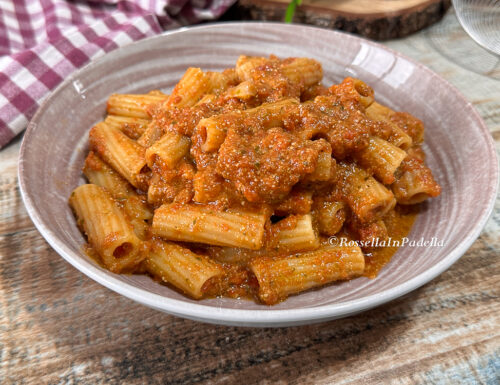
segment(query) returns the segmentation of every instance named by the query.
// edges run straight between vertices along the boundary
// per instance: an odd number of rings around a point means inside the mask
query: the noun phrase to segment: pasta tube
[[[325,235],[332,236],[338,233],[341,229],[346,219],[346,208],[344,203],[339,201],[332,202],[324,201],[319,202],[315,202],[315,206],[314,211],[316,220],[317,220],[319,232]]]
[[[304,87],[308,87],[318,83],[322,80],[323,74],[322,67],[320,63],[313,59],[307,58],[289,58],[279,62],[279,68],[286,77],[293,83],[300,84]],[[262,57],[256,57],[240,56],[237,61],[236,66],[236,72],[241,82],[253,80],[253,71],[270,63],[273,63],[273,60]]]
[[[318,156],[317,163],[315,170],[310,174],[306,176],[305,181],[328,181],[334,172],[334,168],[335,162],[331,155],[331,148],[329,143],[325,150],[320,152]]]
[[[149,273],[167,283],[171,284],[193,298],[198,299],[211,292],[212,286],[216,286],[224,273],[222,266],[203,255],[193,253],[192,251],[179,245],[159,240],[153,240],[147,257],[145,261],[145,265],[146,269]]]
[[[390,184],[394,182],[395,178],[394,174],[399,167],[401,163],[407,155],[407,153],[398,147],[384,140],[377,137],[370,137],[368,147],[367,147],[356,154],[356,159],[359,164],[366,169],[371,170],[377,178],[379,180],[384,184]]]
[[[407,133],[392,120],[392,117],[395,116],[396,112],[386,106],[380,104],[374,101],[365,111],[367,116],[371,119],[377,121],[382,121],[389,125],[392,129],[392,133],[388,140],[392,144],[404,150],[409,149],[413,144],[413,140],[411,136]],[[421,140],[418,134],[414,139]]]
[[[349,97],[349,98],[359,102],[365,109],[369,107],[374,101],[374,90],[361,80],[356,78],[347,77],[339,84],[331,86],[329,90],[334,94],[341,95],[344,97]]]
[[[235,85],[239,82],[236,74],[234,70],[227,70],[223,72],[209,72],[207,73],[209,80],[209,84],[210,92],[216,94],[220,94],[226,90],[230,87]]]
[[[359,100],[362,105],[366,108],[370,106],[374,101],[374,90],[361,80],[356,78],[352,78],[355,92],[359,93]]]
[[[145,119],[115,115],[108,115],[104,122],[109,126],[118,129],[123,132],[132,139],[136,140],[144,133],[148,126],[151,120]]]
[[[300,84],[304,87],[309,87],[319,83],[323,77],[323,72],[321,64],[316,60],[308,58],[290,58],[282,61],[282,70],[284,74],[291,82]]]
[[[350,279],[362,275],[365,265],[365,260],[360,248],[355,246],[348,246],[326,247],[317,250],[285,257],[256,257],[250,263],[250,268],[257,278],[259,285],[258,295],[261,301],[269,306],[285,299],[290,295],[315,287],[324,285],[333,281]]]
[[[292,216],[291,226],[287,226],[287,220],[290,218],[286,218],[276,224],[271,226],[271,234],[273,234],[273,238],[269,247],[276,251],[282,251],[291,252],[311,250],[317,249],[320,244],[319,239],[313,227],[312,216],[309,214],[301,216]]]
[[[145,149],[116,128],[109,127],[106,123],[101,122],[92,128],[89,135],[90,147],[96,153],[134,186],[147,191],[147,184],[144,177],[146,163],[145,154]]]
[[[383,185],[377,181],[363,170],[354,164],[339,163],[338,172],[340,179],[341,188],[343,192],[343,197],[345,201],[361,222],[371,222],[377,220],[389,211],[394,208],[396,201],[393,194]]]
[[[144,119],[150,119],[151,117],[148,111],[149,107],[154,104],[160,103],[166,100],[167,96],[154,95],[148,94],[112,94],[108,100],[107,107],[108,114]]]
[[[155,142],[160,139],[163,134],[163,129],[159,123],[154,119],[148,124],[143,134],[141,135],[137,141],[138,144],[146,148],[151,146]]]
[[[431,197],[436,197],[441,193],[441,188],[435,180],[430,169],[424,164],[423,160],[414,157],[406,160],[402,166],[402,173],[393,184],[391,187],[397,202],[404,205],[415,204],[420,203]]]
[[[218,211],[210,205],[192,204],[178,204],[174,203],[163,205],[155,211],[152,228],[153,233],[169,240],[203,243],[213,245],[238,247],[252,249],[258,249],[262,247],[266,217],[264,214],[238,211]]]
[[[287,116],[287,107],[298,104],[297,100],[293,98],[289,98],[273,103],[263,104],[257,108],[217,115],[200,120],[196,128],[201,134],[204,139],[202,150],[206,152],[212,152],[218,150],[220,146],[224,141],[226,136],[227,131],[230,127],[240,123],[245,118],[255,118],[260,117],[259,121],[266,129],[281,126],[284,118]]]
[[[115,273],[132,272],[146,256],[142,251],[142,242],[136,235],[132,226],[128,219],[109,194],[104,188],[91,184],[86,184],[76,188],[71,195],[69,202],[75,213],[77,220],[93,249],[97,252],[108,269]]]
[[[268,62],[268,59],[263,57],[253,57],[241,55],[237,60],[236,65],[236,73],[238,77],[240,82],[251,81],[253,80],[252,75],[252,71],[258,67],[264,65]]]
[[[119,174],[109,166],[92,151],[90,151],[85,161],[83,171],[84,174],[90,183],[100,186],[104,188],[113,195],[114,198],[119,199],[126,199],[135,194],[133,187]]]
[[[120,201],[129,219],[132,224],[137,235],[141,239],[145,239],[148,228],[146,221],[150,220],[153,216],[152,211],[146,203],[144,196],[139,195],[129,183],[91,151],[86,159],[83,171],[90,183],[103,187],[116,199]]]
[[[201,99],[204,94],[209,93],[211,86],[210,76],[199,68],[189,67],[183,76],[174,88],[171,95],[165,103],[165,107],[175,106],[178,107],[188,107],[193,106]]]
[[[146,150],[145,155],[148,166],[152,169],[155,162],[159,162],[168,168],[173,169],[179,160],[187,154],[191,143],[189,138],[185,136],[171,132],[167,132],[156,142]]]
[[[237,98],[243,100],[248,100],[256,96],[257,92],[256,88],[253,83],[248,81],[244,81],[226,91],[225,96]]]

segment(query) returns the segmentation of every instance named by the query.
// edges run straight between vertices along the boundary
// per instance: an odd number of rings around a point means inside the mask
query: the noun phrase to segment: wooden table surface
[[[423,287],[393,302],[353,317],[309,326],[275,329],[256,329],[207,325],[167,315],[135,303],[99,285],[75,269],[55,253],[39,234],[28,217],[20,197],[17,179],[17,160],[20,143],[20,137],[0,153],[0,383],[47,384],[161,383],[184,384],[199,382],[229,384],[273,383],[296,384],[497,384],[500,379],[500,276],[499,272],[500,236],[500,205],[498,199],[494,214],[479,238],[465,255],[445,273]],[[467,38],[457,24],[454,14],[450,13],[441,23],[406,39],[387,42],[389,46],[423,62],[457,86],[477,108],[491,130],[496,142],[500,144],[500,68],[499,58],[485,53]]]

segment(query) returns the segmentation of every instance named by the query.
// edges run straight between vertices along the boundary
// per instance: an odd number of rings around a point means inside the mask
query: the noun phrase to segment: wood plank
[[[17,168],[18,154],[21,137],[15,139],[13,143],[0,152],[0,217],[0,234],[25,230],[34,227],[26,212],[20,194],[17,179]]]
[[[355,33],[372,39],[383,40],[407,36],[440,20],[450,5],[450,0],[355,0],[347,1],[333,0],[304,0],[300,6],[296,8],[294,22],[308,24]],[[289,0],[239,0],[238,6],[242,14],[249,19],[260,20],[283,21]]]

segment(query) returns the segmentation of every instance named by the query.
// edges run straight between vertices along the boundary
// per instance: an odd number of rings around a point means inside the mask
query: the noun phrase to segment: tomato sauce
[[[418,211],[412,207],[407,207],[399,208],[391,212],[384,218],[384,222],[387,228],[388,235],[393,242],[401,244],[403,238],[408,236],[415,221],[416,220]],[[375,278],[383,267],[388,263],[389,263],[393,255],[397,252],[398,248],[397,246],[387,246],[385,247],[376,247],[367,252],[365,250],[365,270],[363,275],[370,278]]]

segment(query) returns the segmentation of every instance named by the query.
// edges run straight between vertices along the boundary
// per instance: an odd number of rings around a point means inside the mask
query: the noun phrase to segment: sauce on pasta
[[[400,245],[403,240],[403,238],[408,236],[417,217],[418,213],[416,210],[396,210],[387,217],[386,217],[384,221],[387,227],[389,237]],[[375,278],[383,267],[388,263],[389,263],[393,255],[397,252],[398,248],[397,246],[387,246],[373,249],[365,253],[365,268],[363,276],[370,278]]]
[[[424,127],[421,121],[407,112],[398,112],[376,102],[373,90],[361,80],[348,77],[338,84],[322,86],[322,65],[314,59],[241,56],[234,67],[217,73],[189,67],[170,95],[155,90],[145,94],[112,94],[108,101],[106,119],[92,128],[89,135],[90,149],[83,171],[89,182],[75,189],[70,199],[78,224],[87,237],[93,255],[97,255],[104,266],[115,273],[146,273],[195,299],[222,296],[235,298],[250,297],[269,306],[282,301],[290,295],[338,281],[364,276],[374,278],[398,248],[375,246],[389,239],[399,241],[409,233],[416,214],[406,207],[439,195],[440,188],[425,163],[425,155],[421,148]],[[345,238],[348,244],[338,244],[331,240]]]

